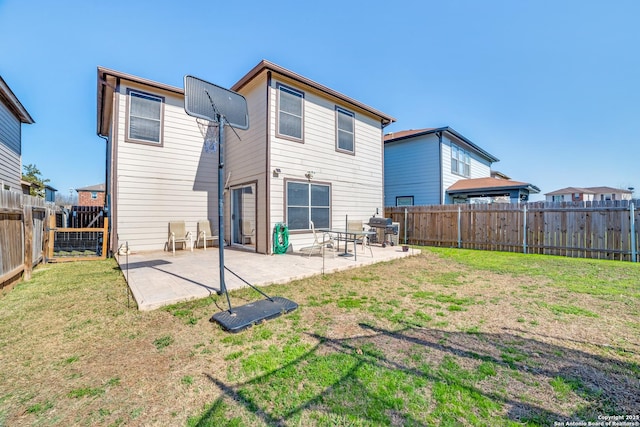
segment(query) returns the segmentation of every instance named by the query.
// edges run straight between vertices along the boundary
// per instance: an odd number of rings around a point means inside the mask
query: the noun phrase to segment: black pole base
[[[222,328],[227,331],[233,333],[239,332],[263,321],[275,318],[292,311],[298,307],[298,304],[288,299],[281,297],[272,297],[268,299],[261,300],[240,306],[234,307],[230,310],[226,310],[215,314],[210,318],[210,321],[219,323]]]

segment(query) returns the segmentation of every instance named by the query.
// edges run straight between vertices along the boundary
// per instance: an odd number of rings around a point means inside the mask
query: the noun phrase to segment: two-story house
[[[225,180],[224,184],[225,242],[233,246],[262,253],[273,253],[273,229],[278,222],[287,224],[293,250],[312,244],[313,240],[309,220],[318,228],[343,225],[346,217],[365,221],[383,208],[383,128],[396,120],[390,116],[312,80],[268,61],[262,61],[230,88],[246,97],[249,114],[249,129],[243,131],[225,127]],[[111,250],[128,241],[131,250],[160,250],[167,242],[167,223],[173,220],[185,220],[188,230],[195,233],[197,221],[208,218],[217,229],[217,153],[203,148],[205,138],[194,118],[185,114],[183,89],[100,67],[98,71],[98,110],[97,133],[107,140],[107,165],[106,190],[108,211],[111,218]],[[247,229],[251,230],[252,238],[244,239]]]
[[[22,174],[22,160],[21,156],[22,150],[22,124],[33,124],[34,121],[30,115],[0,75],[0,189],[21,192],[22,190],[21,180]]]
[[[92,206],[105,207],[105,184],[97,184],[90,186],[75,189],[78,195],[78,199],[77,206]]]
[[[545,194],[545,198],[547,202],[576,202],[599,201],[626,200],[632,200],[633,189],[621,189],[604,186],[598,187],[568,187],[553,191]]]
[[[539,189],[531,184],[498,177],[491,171],[491,167],[498,159],[450,127],[415,129],[386,134],[384,138],[384,154],[385,206],[427,205],[440,204],[465,203],[519,202],[528,200],[529,194],[538,193]]]

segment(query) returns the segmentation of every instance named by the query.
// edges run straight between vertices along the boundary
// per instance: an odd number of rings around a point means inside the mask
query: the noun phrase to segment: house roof
[[[103,182],[102,184],[98,184],[90,186],[79,188],[76,189],[77,192],[83,191],[90,192],[105,192],[105,185]]]
[[[2,77],[0,75],[0,99],[10,110],[14,114],[18,117],[21,123],[30,124],[36,123],[35,122],[23,105],[20,102],[16,96],[11,90]]]
[[[30,182],[22,179],[20,180],[22,188],[23,187],[29,187],[29,188],[34,184]],[[50,185],[45,183],[44,188],[53,192],[57,192],[58,190]]]
[[[525,189],[529,191],[529,193],[535,194],[540,192],[538,187],[529,183],[517,181],[488,177],[483,178],[461,179],[456,182],[447,189],[447,193],[462,193],[472,191],[497,191],[502,190]]]
[[[484,156],[492,162],[497,162],[500,160],[489,153],[450,127],[446,125],[445,127],[433,128],[427,128],[415,130],[405,130],[397,132],[393,132],[385,135],[384,140],[385,144],[387,143],[405,140],[412,138],[443,132],[446,132],[454,136],[464,142],[474,150]]]
[[[97,90],[97,135],[108,135],[110,123],[108,119],[111,114],[112,103],[106,101],[111,99],[119,81],[124,80],[137,83],[182,95],[184,94],[184,89],[135,76],[103,67],[98,67]],[[302,83],[380,118],[384,126],[396,121],[396,119],[338,92],[280,66],[265,60],[263,60],[232,86],[231,90],[238,91],[263,71],[270,71]]]
[[[104,136],[109,135],[109,130],[112,105],[111,100],[115,91],[121,80],[137,83],[178,94],[184,94],[184,89],[150,80],[129,74],[98,66],[97,73],[97,134]]]
[[[371,107],[353,99],[341,93],[285,68],[266,60],[263,60],[251,70],[235,84],[230,89],[234,91],[238,91],[262,72],[269,71],[296,81],[337,99],[356,107],[380,118],[382,122],[383,126],[385,126],[396,121],[396,119]]]
[[[611,187],[603,186],[597,187],[568,187],[553,191],[545,194],[546,195],[553,195],[572,194],[576,193],[587,194],[610,193],[615,193],[632,194],[632,191],[625,189],[620,189]]]

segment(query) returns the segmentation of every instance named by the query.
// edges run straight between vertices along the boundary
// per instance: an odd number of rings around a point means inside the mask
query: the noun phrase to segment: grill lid
[[[391,226],[392,224],[392,219],[390,218],[376,217],[371,217],[369,220],[368,225],[372,227],[384,227]]]

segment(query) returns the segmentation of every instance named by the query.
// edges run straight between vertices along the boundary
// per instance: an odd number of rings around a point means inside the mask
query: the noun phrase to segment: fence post
[[[631,242],[631,252],[632,262],[637,262],[636,242],[636,238],[635,219],[634,204],[633,199],[630,204],[630,220]]]
[[[527,206],[526,203],[523,207],[523,253],[527,255]]]
[[[407,242],[407,220],[408,210],[406,207],[404,210],[404,243],[406,246]]]
[[[458,206],[457,229],[457,232],[458,248],[461,248],[461,208],[462,207]]]
[[[23,208],[23,221],[24,243],[24,262],[23,279],[26,281],[30,280],[33,266],[33,213],[32,206],[25,204]]]
[[[49,259],[54,259],[55,236],[55,231],[57,227],[55,214],[49,217],[49,225],[46,229],[46,231],[49,235],[48,239],[48,243],[45,258],[46,263]]]

